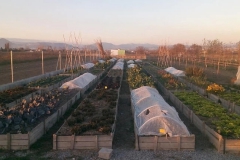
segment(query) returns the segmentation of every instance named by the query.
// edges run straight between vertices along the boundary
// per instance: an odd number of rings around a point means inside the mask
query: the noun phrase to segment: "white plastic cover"
[[[99,63],[104,63],[106,61],[102,60],[98,60]]]
[[[133,68],[137,65],[133,64],[130,64],[129,63],[128,68]]]
[[[133,64],[135,62],[133,60],[129,60],[128,62],[127,60],[127,64]]]
[[[60,88],[64,88],[73,89],[77,88],[80,89],[84,88],[86,86],[98,76],[96,76],[90,73],[83,73],[85,74],[81,75],[78,77],[74,79],[64,83]]]
[[[87,63],[83,65],[81,65],[84,69],[88,69],[93,67],[95,65],[92,63]]]
[[[138,59],[136,60],[134,61],[136,62],[142,62],[142,60]]]
[[[120,62],[118,62],[114,65],[112,69],[116,69],[123,70],[124,66],[124,62],[118,61]]]
[[[118,59],[118,62],[124,62],[124,59]]]
[[[168,104],[158,92],[157,90],[151,87],[147,86],[142,86],[142,87],[135,89],[131,91],[131,99],[134,112],[135,123],[137,128],[138,134],[139,135],[161,135],[160,131],[158,130],[163,129],[164,129],[169,136],[186,135],[190,135],[190,134],[184,123],[180,119],[176,110]]]
[[[181,70],[178,70],[173,67],[169,67],[165,69],[165,71],[172,74],[176,76],[185,76],[185,72]]]

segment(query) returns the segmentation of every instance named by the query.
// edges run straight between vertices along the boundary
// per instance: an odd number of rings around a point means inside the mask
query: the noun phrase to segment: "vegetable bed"
[[[168,74],[165,70],[157,69],[155,66],[149,65],[145,66],[144,65],[144,69],[159,81],[166,89],[171,90],[180,90],[187,89],[187,86],[183,83],[178,81],[174,76],[169,73]]]
[[[0,92],[0,106],[4,106],[6,104],[16,100],[29,94],[37,90],[37,89],[25,87],[17,87],[12,89],[11,89]]]
[[[42,79],[41,79],[37,81],[31,82],[26,86],[29,87],[39,87],[37,88],[42,87],[47,87],[62,81],[63,80],[71,76],[67,75],[57,75],[55,76],[49,77]]]
[[[63,125],[57,132],[57,133],[53,135],[53,149],[94,149],[99,147],[103,147],[112,148],[112,143],[115,126],[117,107],[118,94],[119,90],[109,90],[102,89],[98,90],[95,90],[86,98],[84,100],[71,115]],[[74,135],[74,140],[68,138],[73,137]],[[80,141],[85,141],[84,143]]]
[[[228,113],[227,110],[220,105],[208,100],[194,92],[174,92],[174,95],[186,105],[191,109],[192,109],[194,113],[202,118],[206,123],[207,124],[217,132],[223,136],[227,138],[240,138],[240,116],[234,113]]]
[[[120,77],[111,77],[107,76],[98,84],[97,89],[93,90],[81,103],[74,111],[64,124],[61,127],[53,136],[53,149],[95,149],[103,147],[112,148],[112,142],[114,134],[115,128],[115,124],[117,112],[117,106],[119,97],[119,93],[122,79],[122,73]]]
[[[239,140],[240,132],[240,116],[234,113],[230,112],[219,104],[215,103],[227,103],[224,100],[212,94],[203,94],[205,93],[202,89],[191,84],[186,85],[188,86],[199,93],[200,93],[215,101],[216,102],[211,101],[205,97],[199,95],[195,92],[187,91],[188,90],[182,91],[176,91],[172,92],[167,90],[164,86],[158,83],[162,92],[172,101],[176,108],[184,114],[202,133],[208,137],[210,142],[217,148],[219,152],[223,153],[227,152],[234,153],[240,153],[240,138]],[[179,79],[182,81],[182,79],[178,78]]]

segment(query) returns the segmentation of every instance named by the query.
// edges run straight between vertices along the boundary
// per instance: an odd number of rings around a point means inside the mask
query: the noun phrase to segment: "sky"
[[[80,39],[82,44],[87,44],[94,43],[97,39],[114,44],[137,43],[148,43],[160,45],[165,43],[170,44],[182,43],[189,45],[194,43],[198,44],[202,44],[204,37],[207,41],[217,39],[225,43],[235,43],[240,41],[240,0],[156,0],[0,0],[0,38],[11,38],[34,39],[39,40],[64,42],[65,36],[65,43],[69,41],[70,36],[75,34]]]

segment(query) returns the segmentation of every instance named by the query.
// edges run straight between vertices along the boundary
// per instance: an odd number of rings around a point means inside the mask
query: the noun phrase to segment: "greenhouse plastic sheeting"
[[[165,69],[165,71],[172,74],[176,76],[185,76],[185,75],[184,71],[175,69],[174,67],[169,67]]]
[[[87,63],[83,65],[81,65],[84,69],[88,69],[93,67],[95,65],[92,63]]]
[[[118,59],[118,62],[124,62],[124,59]]]
[[[127,60],[127,64],[133,64],[135,62],[133,60],[129,60],[128,62]]]
[[[116,69],[123,70],[124,66],[124,62],[120,62],[122,61],[118,62],[114,65],[112,69]]]
[[[147,86],[143,86],[143,87],[138,88],[131,91],[131,99],[134,112],[134,116],[136,127],[137,127],[138,135],[163,135],[160,131],[160,129],[163,129],[170,137],[180,135],[190,135],[190,134],[184,123],[180,119],[176,110],[168,104],[158,92],[157,90],[151,87]]]
[[[137,65],[133,64],[130,64],[129,63],[128,68],[133,68]]]
[[[104,63],[106,61],[102,60],[98,60],[99,63]]]
[[[88,85],[88,84],[96,78],[96,76],[90,73],[84,73],[84,74],[74,79],[63,84],[60,88],[64,88],[73,89],[77,88],[81,89]]]

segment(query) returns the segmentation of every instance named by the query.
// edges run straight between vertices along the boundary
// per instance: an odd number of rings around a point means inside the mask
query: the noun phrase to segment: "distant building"
[[[117,58],[130,59],[146,59],[146,55],[144,54],[134,54],[134,52],[130,53],[132,52],[129,53],[129,51],[127,54],[125,50],[121,50],[119,49],[117,50],[111,50],[110,56],[113,57]]]
[[[111,52],[110,56],[124,56],[125,54],[125,50],[117,49],[119,50],[111,50]]]

